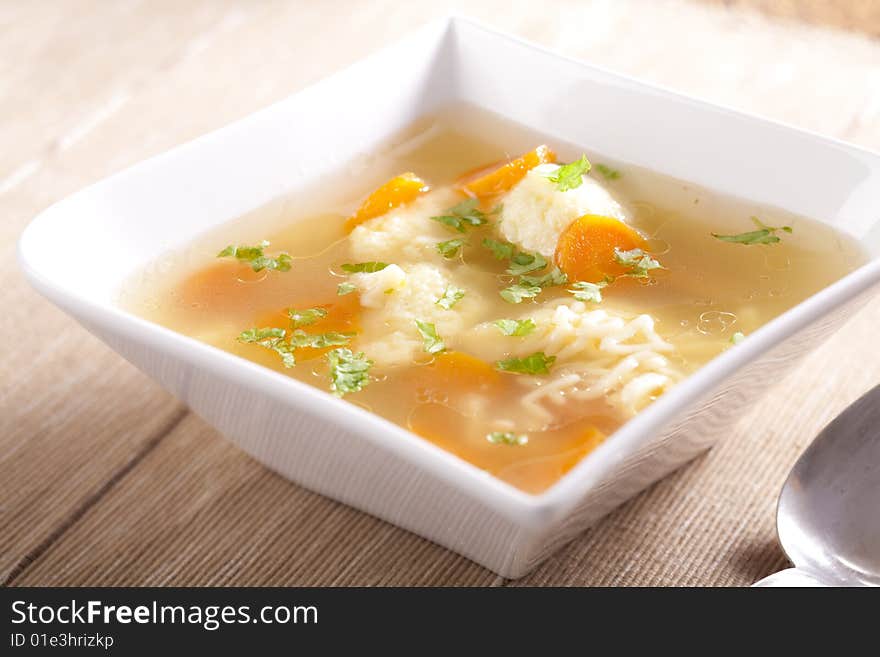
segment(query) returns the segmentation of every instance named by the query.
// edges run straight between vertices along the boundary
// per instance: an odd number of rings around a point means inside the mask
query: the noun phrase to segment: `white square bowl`
[[[252,456],[292,480],[438,542],[509,578],[520,576],[617,505],[709,447],[797,358],[816,346],[877,288],[880,277],[880,156],[835,141],[711,105],[561,57],[457,17],[430,24],[395,45],[267,109],[114,176],[50,207],[32,222],[19,241],[19,259],[28,278],[37,289],[155,379]],[[486,108],[548,135],[622,161],[660,171],[714,190],[820,219],[862,240],[873,257],[869,263],[773,321],[684,381],[622,428],[554,486],[538,496],[523,493],[379,417],[307,385],[134,316],[117,306],[120,287],[139,268],[217,225],[297,190],[372,148],[426,114],[461,101]],[[101,259],[79,258],[82,252],[101,252]]]

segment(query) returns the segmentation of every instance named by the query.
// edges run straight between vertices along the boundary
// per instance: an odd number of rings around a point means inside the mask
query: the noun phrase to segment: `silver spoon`
[[[760,580],[754,586],[880,586],[880,385],[864,395],[828,424],[798,460],[783,487],[777,510],[777,532],[782,547],[794,566]]]

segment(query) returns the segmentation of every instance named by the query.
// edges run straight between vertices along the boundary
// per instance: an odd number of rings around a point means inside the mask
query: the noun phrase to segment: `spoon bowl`
[[[795,567],[762,579],[756,586],[810,586],[824,585],[841,586],[880,585],[880,385],[864,395],[828,424],[798,460],[783,487],[777,510],[777,529],[781,546]]]

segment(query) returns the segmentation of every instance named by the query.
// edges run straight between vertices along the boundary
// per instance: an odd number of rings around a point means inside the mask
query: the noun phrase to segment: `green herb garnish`
[[[463,246],[467,245],[467,240],[461,238],[457,238],[437,243],[437,251],[445,258],[451,259],[457,255]]]
[[[572,284],[572,288],[568,290],[574,297],[578,301],[598,303],[602,301],[601,289],[607,286],[612,279],[606,279],[597,283],[583,281],[579,281]]]
[[[749,245],[758,244],[771,244],[780,242],[780,237],[774,233],[780,230],[791,234],[794,230],[789,226],[773,227],[765,225],[756,217],[752,216],[751,219],[759,229],[757,230],[731,235],[723,235],[715,233],[711,233],[713,237],[722,241]]]
[[[290,270],[292,257],[284,251],[275,257],[265,256],[264,249],[269,246],[270,242],[263,240],[258,246],[248,246],[230,245],[218,253],[216,257],[233,257],[241,262],[249,264],[255,272],[267,269],[281,271],[286,271]]]
[[[486,434],[486,439],[493,444],[502,444],[512,446],[519,446],[527,444],[528,440],[528,436],[524,434],[517,434],[513,432],[503,432],[497,431]]]
[[[548,374],[550,368],[556,360],[555,356],[547,356],[542,352],[536,352],[524,358],[512,358],[496,362],[496,368],[502,371],[521,374]]]
[[[494,257],[498,260],[503,260],[512,258],[515,252],[515,246],[508,242],[486,238],[482,240],[482,245],[492,251]]]
[[[305,326],[310,325],[327,316],[328,311],[323,308],[317,307],[303,310],[298,310],[291,308],[287,311],[288,316],[291,320],[292,327],[296,329]]]
[[[435,303],[444,309],[449,310],[466,295],[466,290],[450,285],[445,289],[443,294]]]
[[[599,162],[596,166],[597,171],[607,180],[614,180],[619,179],[622,175],[619,171]]]
[[[541,276],[532,276],[524,275],[520,277],[519,284],[530,286],[537,286],[542,288],[567,284],[568,280],[567,275],[556,266],[549,272]]]
[[[432,323],[423,322],[416,320],[415,323],[419,332],[423,339],[424,345],[424,349],[427,353],[434,354],[444,351],[446,349],[445,344],[436,331],[435,325]]]
[[[349,263],[340,265],[342,270],[348,273],[374,273],[382,270],[389,266],[387,263],[379,262],[364,262],[352,264]]]
[[[574,162],[567,164],[561,166],[547,176],[550,181],[556,183],[558,191],[567,191],[579,187],[583,182],[583,176],[590,171],[591,165],[584,154],[580,159]]]
[[[356,291],[358,287],[354,284],[349,282],[342,282],[337,287],[337,296],[343,296],[349,294]]]
[[[515,304],[521,303],[524,299],[536,297],[542,290],[540,286],[525,285],[518,283],[501,290],[500,295],[507,302]]]
[[[506,336],[521,337],[528,335],[537,327],[533,320],[528,318],[523,320],[505,319],[496,320],[493,324]]]
[[[340,346],[348,344],[356,334],[352,332],[337,332],[333,331],[319,334],[309,334],[301,330],[295,330],[292,334],[290,340],[290,345],[294,348],[307,347],[320,349],[332,346]]]
[[[646,278],[649,276],[648,272],[657,269],[663,269],[662,265],[655,259],[650,256],[641,249],[637,248],[626,251],[622,251],[615,246],[614,254],[614,258],[617,263],[630,269],[623,275],[638,278]]]
[[[369,382],[369,370],[373,362],[365,357],[363,352],[355,354],[349,348],[338,348],[327,352],[326,358],[329,365],[330,389],[338,396],[362,390]]]
[[[293,352],[293,347],[285,341],[286,330],[279,328],[253,328],[245,331],[240,334],[237,339],[243,343],[257,344],[262,347],[273,351],[281,356],[284,366],[289,368],[294,366],[296,362]]]
[[[478,209],[479,200],[475,198],[469,198],[445,210],[443,215],[429,217],[432,220],[437,221],[459,232],[464,232],[469,227],[474,227],[486,224],[488,221],[486,214]]]
[[[545,268],[549,262],[541,255],[536,253],[534,254],[526,252],[519,252],[512,257],[510,261],[510,265],[506,271],[510,274],[515,275],[527,274],[527,273]]]

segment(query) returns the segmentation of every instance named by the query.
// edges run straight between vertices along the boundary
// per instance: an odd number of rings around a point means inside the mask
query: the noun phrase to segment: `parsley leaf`
[[[607,180],[614,180],[619,179],[622,175],[619,171],[599,162],[596,166],[597,171]]]
[[[520,277],[520,284],[524,285],[541,287],[541,288],[566,284],[568,281],[567,275],[558,268],[554,266],[553,270],[542,276],[529,276],[525,275]]]
[[[337,287],[337,295],[340,296],[346,295],[356,291],[358,287],[354,284],[349,282],[342,282]]]
[[[496,368],[502,371],[521,374],[548,374],[550,368],[556,360],[555,356],[547,356],[542,352],[536,352],[524,358],[513,358],[502,360],[496,362]]]
[[[482,246],[490,249],[497,260],[503,260],[512,258],[515,252],[515,246],[508,242],[485,238],[482,242]]]
[[[529,334],[537,327],[531,318],[522,320],[504,319],[497,320],[493,323],[505,336],[521,337]]]
[[[457,255],[463,246],[467,245],[467,241],[463,238],[457,238],[437,243],[437,251],[445,258],[451,259]]]
[[[277,257],[269,257],[264,254],[264,250],[270,243],[264,239],[258,246],[248,246],[230,245],[218,253],[216,257],[233,257],[241,262],[250,264],[254,272],[258,272],[264,269],[282,271],[290,271],[292,259],[290,255],[285,252],[280,253]]]
[[[664,269],[657,260],[651,257],[641,249],[637,248],[626,251],[622,251],[617,247],[614,248],[614,258],[617,263],[630,269],[624,275],[637,278],[647,278],[649,270]]]
[[[369,370],[373,362],[365,357],[363,352],[355,354],[348,348],[338,348],[327,352],[326,357],[329,364],[330,389],[338,396],[362,390],[369,382]]]
[[[299,327],[310,325],[327,316],[328,312],[325,308],[318,307],[302,310],[297,310],[292,308],[288,309],[287,313],[291,321],[292,328],[301,328]]]
[[[534,271],[542,269],[547,266],[548,262],[543,256],[537,253],[533,254],[525,252],[519,252],[511,258],[510,265],[506,271],[510,274],[515,275],[525,274]]]
[[[449,310],[459,301],[465,296],[466,292],[465,290],[454,286],[447,286],[443,294],[435,303],[444,309]]]
[[[309,334],[297,328],[292,334],[290,339],[290,343],[293,348],[305,347],[316,348],[322,348],[345,345],[355,336],[355,333],[349,332],[342,333],[333,331],[320,334]]]
[[[505,288],[500,292],[500,296],[507,302],[515,304],[521,303],[524,299],[536,297],[541,292],[542,288],[538,286],[525,285],[518,283]]]
[[[560,167],[547,176],[550,181],[556,183],[558,191],[567,191],[579,187],[583,182],[583,175],[590,171],[591,165],[584,154],[580,159],[574,162],[560,166]]]
[[[527,444],[528,440],[528,436],[524,434],[517,434],[513,432],[503,432],[497,431],[486,434],[486,439],[493,444],[502,444],[512,446],[519,446]]]
[[[469,198],[445,210],[443,215],[429,217],[430,219],[442,223],[459,232],[465,232],[466,228],[480,226],[486,224],[488,220],[485,213],[478,209],[479,200],[475,198]]]
[[[254,328],[244,331],[237,338],[239,342],[255,344],[275,352],[281,356],[284,366],[288,368],[293,367],[296,363],[292,348],[284,339],[286,332],[284,328]]]
[[[578,301],[598,303],[602,301],[601,290],[611,282],[607,279],[596,283],[583,281],[579,281],[572,284],[572,289],[568,290],[574,297]]]
[[[441,352],[446,349],[445,344],[438,335],[434,324],[416,320],[415,323],[419,332],[423,339],[424,345],[424,350],[428,353],[433,354]]]
[[[363,263],[347,264],[342,264],[341,269],[348,273],[374,273],[382,270],[389,266],[387,263],[379,262],[361,262]]]
[[[715,233],[711,233],[713,237],[722,241],[749,245],[756,244],[771,244],[780,242],[780,237],[774,233],[780,230],[791,234],[794,230],[789,226],[773,227],[763,224],[758,218],[753,216],[751,219],[759,229],[757,230],[731,235],[723,235]]]

